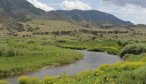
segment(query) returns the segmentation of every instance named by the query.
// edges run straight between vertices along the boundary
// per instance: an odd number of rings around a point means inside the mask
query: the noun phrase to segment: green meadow
[[[92,70],[80,72],[73,76],[68,76],[67,74],[63,74],[59,76],[55,77],[45,77],[45,78],[41,80],[37,78],[22,77],[18,79],[19,84],[145,84],[146,82],[145,80],[146,76],[146,70],[145,72],[146,66],[146,46],[145,48],[146,43],[145,42],[135,41],[116,41],[102,40],[98,41],[100,40],[93,42],[64,42],[64,41],[54,43],[55,44],[53,45],[58,44],[56,45],[64,48],[79,49],[87,49],[94,48],[94,51],[98,51],[98,52],[102,50],[102,52],[109,52],[110,49],[113,53],[113,51],[112,49],[116,49],[116,51],[114,51],[117,54],[122,57],[123,61],[111,65],[107,64],[101,65],[101,66],[94,70]],[[111,48],[111,49],[103,48],[106,47]],[[96,46],[92,46],[95,45],[96,43]],[[123,54],[124,52],[124,56]]]
[[[145,21],[144,14],[146,14],[146,0],[80,0],[52,0],[52,2],[48,0],[0,0],[0,84],[146,84],[146,25]],[[98,6],[94,4],[94,1],[98,2]],[[45,77],[41,76],[48,75]],[[134,10],[138,9],[138,11]]]
[[[36,40],[32,38],[23,39],[24,38],[9,38],[4,40],[0,43],[2,44],[0,47],[0,78],[4,78],[16,75],[18,75],[26,73],[35,71],[47,66],[57,66],[72,63],[84,57],[83,56],[81,53],[80,53],[76,51],[68,49],[64,49],[57,47],[49,45],[45,45],[45,41],[44,43],[43,40]],[[64,59],[65,58],[67,59]]]
[[[8,32],[4,30],[0,30],[0,79],[5,79],[6,78],[24,74],[40,70],[45,67],[53,67],[73,63],[83,58],[83,54],[75,50],[85,50],[97,52],[104,52],[115,55],[119,56],[124,60],[121,62],[119,62],[112,65],[102,65],[94,70],[84,71],[74,75],[75,76],[69,76],[66,74],[61,75],[57,77],[46,77],[41,80],[37,78],[22,77],[18,79],[19,84],[145,84],[146,72],[145,73],[146,65],[146,40],[145,36],[146,34],[146,30],[144,27],[134,26],[129,26],[128,28],[121,26],[111,26],[107,28],[106,26],[90,26],[85,23],[81,25],[65,21],[61,21],[40,19],[33,19],[27,22],[22,23],[25,31],[19,31]],[[6,81],[0,80],[0,84],[6,84]]]

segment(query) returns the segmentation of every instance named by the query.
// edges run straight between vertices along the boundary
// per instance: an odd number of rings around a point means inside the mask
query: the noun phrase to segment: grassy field
[[[103,65],[99,67],[95,70],[89,71],[83,71],[72,77],[66,75],[62,75],[57,77],[47,77],[42,80],[35,78],[22,77],[18,80],[20,84],[145,84],[146,74],[145,70],[146,68],[145,62],[146,58],[146,26],[108,26],[96,25],[88,23],[74,23],[65,21],[61,21],[40,19],[33,19],[31,20],[17,25],[21,29],[16,29],[12,31],[1,29],[0,32],[0,78],[5,78],[11,76],[22,74],[33,71],[38,70],[46,66],[58,65],[62,65],[75,62],[77,60],[84,58],[82,54],[71,49],[86,50],[100,52],[105,52],[118,55],[122,57],[124,61],[111,65]],[[5,81],[0,81],[0,84],[6,84]]]
[[[41,69],[42,67],[56,65],[62,65],[74,62],[84,57],[83,56],[83,55],[78,52],[68,49],[63,49],[53,46],[49,45],[45,45],[42,40],[35,40],[35,38],[26,38],[28,39],[20,38],[10,38],[8,39],[1,39],[0,52],[0,78],[3,78],[16,75],[23,74],[29,72],[34,71],[38,69]],[[67,59],[64,59],[65,58]]]
[[[43,80],[40,80],[36,78],[21,77],[18,81],[19,81],[19,84],[144,84],[146,83],[145,79],[146,77],[145,73],[146,75],[145,68],[146,70],[145,62],[146,58],[144,58],[138,61],[132,62],[121,62],[111,65],[103,65],[96,69],[97,70],[87,71],[81,72],[76,75],[71,77],[66,75],[62,75],[58,77],[47,77]]]
[[[67,48],[76,49],[89,49],[95,47],[94,51],[98,51],[101,49],[103,49],[103,51],[108,51],[105,47],[109,47],[114,49],[117,48],[116,52],[120,55],[120,54],[124,52],[124,54],[123,59],[126,61],[119,62],[112,65],[107,65],[109,64],[102,65],[95,70],[84,71],[79,73],[74,76],[68,76],[65,74],[61,75],[57,77],[46,77],[46,78],[42,80],[35,78],[22,77],[18,80],[19,84],[44,84],[42,83],[47,84],[141,84],[146,83],[145,79],[146,77],[146,71],[145,73],[146,65],[146,54],[145,47],[146,43],[142,41],[130,41],[132,40],[127,41],[123,41],[105,40],[98,40],[94,41],[83,42],[75,41],[55,41],[53,45],[55,45]],[[108,50],[112,50],[112,51],[114,50],[110,49]]]
[[[63,48],[77,49],[82,50],[86,49],[87,50],[92,51],[103,52],[107,52],[111,54],[117,54],[120,52],[118,51],[120,47],[117,42],[118,41],[112,40],[90,40],[88,41],[62,41],[64,42],[57,41],[53,42],[55,43],[53,44]]]
[[[113,26],[107,26],[97,25],[89,23],[78,23],[70,22],[59,20],[53,20],[37,19],[34,19],[27,21],[23,23],[19,23],[17,26],[19,27],[12,31],[9,31],[7,30],[8,35],[19,36],[28,37],[39,36],[43,36],[41,35],[48,37],[56,39],[60,37],[60,36],[62,37],[69,36],[71,40],[72,39],[83,40],[87,40],[97,38],[109,40],[113,39],[124,40],[146,40],[146,36],[145,38],[146,32],[146,27],[144,26],[117,26],[111,25]],[[0,30],[0,35],[5,31]],[[0,28],[1,30],[1,25]]]

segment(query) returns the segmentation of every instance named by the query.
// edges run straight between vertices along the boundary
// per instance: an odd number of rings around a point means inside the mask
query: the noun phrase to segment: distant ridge
[[[61,16],[65,16],[63,17],[66,18],[77,21],[81,21],[94,22],[98,24],[106,24],[121,25],[133,25],[133,23],[129,21],[124,21],[118,18],[113,15],[99,11],[95,10],[84,10],[86,11],[80,10],[72,10],[68,11],[64,10],[59,10],[55,11],[51,11],[51,13],[63,15]]]
[[[71,20],[78,22],[86,21],[87,22],[93,22],[97,24],[104,24],[121,25],[132,25],[134,24],[128,21],[124,21],[110,14],[95,10],[85,10],[87,11],[79,10],[69,10],[71,11],[63,10],[59,10],[48,12],[46,12],[38,8],[37,8],[27,1],[25,0],[0,0],[0,14],[3,14],[8,17],[19,20],[19,21],[28,20],[32,18],[41,18],[45,17],[45,19],[49,19],[62,20],[68,20],[73,21]],[[4,17],[0,17],[1,19]]]

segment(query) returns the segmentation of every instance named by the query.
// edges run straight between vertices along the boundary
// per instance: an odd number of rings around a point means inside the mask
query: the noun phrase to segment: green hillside
[[[68,76],[68,74],[64,74],[52,77],[51,76],[45,77],[41,79],[37,78],[22,77],[18,78],[18,84],[146,84],[146,48],[146,25],[135,25],[129,21],[124,21],[114,16],[114,15],[95,10],[85,10],[87,11],[79,10],[72,10],[68,11],[64,10],[59,10],[47,12],[44,11],[35,7],[26,0],[0,0],[0,84],[7,84],[7,78],[17,76],[28,73],[34,72],[46,68],[60,66],[58,67],[63,67],[63,65],[74,63],[79,60],[84,58],[83,54],[76,50],[84,50],[94,52],[102,52],[111,55],[116,55],[123,60],[114,64],[108,64],[100,65],[97,69],[86,71],[80,72],[72,76]]]

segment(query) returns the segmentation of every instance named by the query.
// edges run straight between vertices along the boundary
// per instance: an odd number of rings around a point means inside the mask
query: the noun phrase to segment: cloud
[[[146,0],[102,0],[105,1],[111,2],[118,5],[125,5],[129,4],[138,5],[142,7],[146,7]]]
[[[64,10],[70,10],[74,9],[85,10],[91,10],[92,9],[91,6],[79,0],[67,0],[63,1],[60,5]]]
[[[54,8],[50,7],[47,5],[42,3],[37,0],[26,0],[29,2],[34,5],[34,6],[43,10],[47,12],[54,10]]]
[[[146,24],[146,8],[143,7],[139,5],[138,7],[138,5],[130,4],[125,4],[124,6],[120,5],[106,3],[101,6],[96,9],[102,11],[115,15],[116,17],[117,15],[117,17],[122,19],[125,20],[133,22],[137,24]]]

